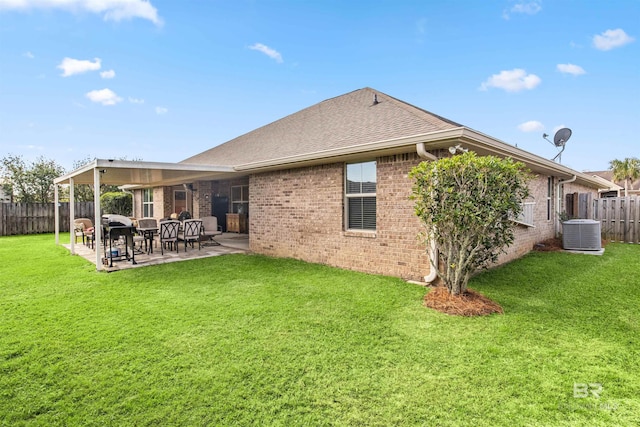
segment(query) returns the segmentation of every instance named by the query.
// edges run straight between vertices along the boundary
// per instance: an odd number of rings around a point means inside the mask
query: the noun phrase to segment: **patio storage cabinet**
[[[247,233],[247,217],[245,214],[231,213],[226,214],[227,230],[229,232],[243,233]]]

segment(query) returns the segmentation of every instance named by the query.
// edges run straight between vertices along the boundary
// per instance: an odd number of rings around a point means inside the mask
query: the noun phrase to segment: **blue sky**
[[[571,127],[573,134],[562,157],[562,163],[578,170],[605,170],[612,159],[640,155],[640,0],[589,1],[585,0],[371,1],[151,0],[0,0],[0,158],[13,153],[31,162],[41,155],[71,170],[74,163],[87,158],[123,158],[167,162],[179,161],[325,99],[368,86],[544,157],[554,158],[558,150],[541,137],[544,132],[553,136],[558,127]]]

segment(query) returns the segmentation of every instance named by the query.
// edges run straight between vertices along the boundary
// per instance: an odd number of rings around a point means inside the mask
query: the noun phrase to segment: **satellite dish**
[[[554,145],[557,147],[563,147],[571,136],[573,134],[572,133],[571,129],[567,128],[560,128],[556,133],[554,137]]]
[[[560,152],[551,160],[555,160],[557,159],[560,164],[561,162],[561,155],[565,148],[565,144],[569,139],[571,137],[572,133],[571,129],[567,128],[560,128],[556,133],[554,137],[554,141],[552,142],[546,137],[550,136],[544,132],[543,137],[545,139],[556,147],[561,148]]]

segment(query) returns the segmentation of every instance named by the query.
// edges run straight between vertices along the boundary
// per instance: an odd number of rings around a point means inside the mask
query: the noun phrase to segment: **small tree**
[[[108,192],[100,195],[100,201],[103,213],[116,214],[127,216],[131,216],[133,208],[132,196],[130,193],[120,192]]]
[[[423,162],[411,171],[410,176],[415,180],[412,197],[415,201],[415,212],[427,227],[426,240],[428,248],[433,239],[440,250],[439,260],[430,259],[431,264],[451,294],[457,295],[465,292],[471,275],[480,269],[485,268],[496,262],[500,253],[514,241],[514,220],[522,211],[522,202],[528,195],[529,174],[524,165],[509,158],[502,159],[492,156],[478,156],[471,152],[430,162]],[[439,268],[438,263],[443,265],[443,272]]]
[[[9,155],[0,160],[0,168],[5,179],[4,191],[14,195],[17,201],[31,203],[35,202],[46,203],[52,202],[54,198],[54,179],[64,174],[64,168],[59,165],[53,160],[48,160],[43,157],[36,158],[36,161],[29,165],[25,163],[21,156]]]
[[[94,186],[91,184],[76,184],[74,191],[74,201],[85,201],[90,202],[94,201]],[[118,185],[102,184],[100,186],[100,193],[103,194],[110,192],[119,192]],[[89,163],[96,159],[87,157],[86,158],[79,160],[73,162],[72,166],[74,170],[84,166]],[[121,160],[126,160],[126,157],[118,159]]]
[[[626,158],[622,160],[615,159],[610,162],[610,169],[613,173],[613,177],[614,181],[624,181],[625,197],[627,196],[629,181],[633,182],[640,177],[640,159],[634,157],[630,158]]]

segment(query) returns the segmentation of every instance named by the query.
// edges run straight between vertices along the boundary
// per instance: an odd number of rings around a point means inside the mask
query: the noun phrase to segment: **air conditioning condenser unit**
[[[571,250],[597,251],[601,250],[601,231],[600,222],[596,220],[584,219],[574,219],[562,222],[563,242],[563,248]]]

